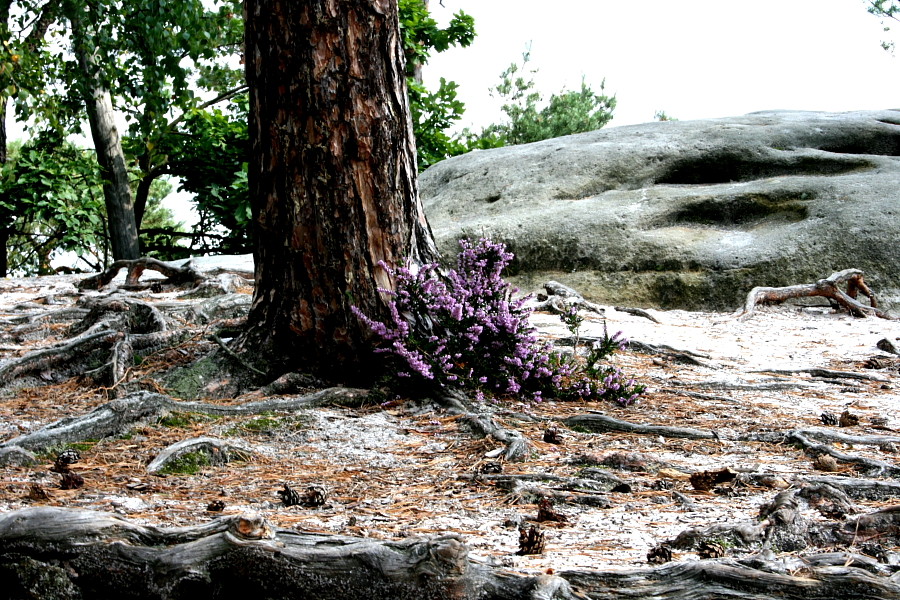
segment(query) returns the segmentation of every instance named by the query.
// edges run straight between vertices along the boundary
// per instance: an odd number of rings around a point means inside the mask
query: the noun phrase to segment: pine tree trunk
[[[108,219],[109,234],[114,260],[137,259],[140,255],[133,203],[123,149],[116,125],[110,92],[101,80],[96,58],[91,52],[90,41],[85,30],[86,15],[77,2],[68,14],[72,26],[73,46],[81,71],[84,98],[96,153],[104,181],[103,187]]]
[[[406,89],[396,0],[349,0],[344,2],[276,0],[246,1],[246,66],[250,95],[250,138],[252,145],[249,179],[256,240],[256,293],[245,333],[236,346],[254,357],[274,361],[266,365],[272,372],[299,369],[333,380],[348,380],[366,372],[367,331],[349,310],[353,304],[372,317],[385,315],[387,298],[378,288],[392,289],[393,283],[379,261],[393,266],[436,261],[437,253],[417,191],[415,150]]]

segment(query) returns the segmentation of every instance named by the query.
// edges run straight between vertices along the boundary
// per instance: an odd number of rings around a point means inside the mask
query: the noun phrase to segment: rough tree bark
[[[380,260],[392,266],[435,261],[437,253],[417,190],[415,150],[406,92],[397,5],[393,0],[353,0],[337,4],[323,0],[300,3],[284,0],[251,0],[246,3],[246,71],[250,94],[249,133],[252,145],[249,178],[256,242],[256,291],[246,331],[235,343],[235,349],[251,356],[272,375],[298,368],[330,380],[357,379],[371,370],[366,350],[367,331],[350,310],[353,305],[374,318],[386,315],[386,296],[378,290],[394,287]]]
[[[136,259],[140,256],[137,230],[132,197],[124,155],[115,121],[110,92],[102,81],[97,57],[91,51],[90,39],[86,31],[88,15],[78,2],[67,4],[67,16],[71,24],[74,49],[81,71],[84,98],[97,157],[104,180],[103,187],[108,220],[109,235],[114,259]]]

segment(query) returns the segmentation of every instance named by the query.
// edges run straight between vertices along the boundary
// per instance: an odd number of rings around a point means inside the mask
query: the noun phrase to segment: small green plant
[[[80,452],[86,452],[92,450],[99,440],[93,439],[88,439],[81,442],[74,442],[66,444],[65,449],[72,449],[76,450]]]
[[[580,339],[580,328],[583,323],[584,319],[580,314],[576,306],[571,306],[569,309],[561,314],[560,318],[574,338],[573,347],[574,347],[573,354],[577,355],[578,346]]]
[[[47,447],[40,451],[35,453],[36,457],[40,460],[53,460],[61,453],[70,449],[78,451],[80,453],[84,453],[92,450],[99,440],[93,439],[90,439],[79,442],[71,442]]]
[[[275,416],[274,413],[264,413],[256,417],[245,422],[236,425],[226,430],[223,435],[230,436],[236,436],[252,434],[271,434],[277,431],[297,431],[305,428],[308,423],[308,419],[303,416]]]
[[[211,417],[199,413],[177,412],[172,412],[161,417],[157,420],[157,424],[163,427],[172,428],[188,428],[199,422],[208,421]]]
[[[189,475],[195,474],[205,467],[209,467],[212,463],[209,455],[203,451],[196,451],[183,454],[168,462],[160,471],[161,474],[170,475],[178,474]]]
[[[620,331],[610,337],[605,320],[603,322],[603,337],[591,345],[583,363],[579,363],[578,351],[579,329],[583,321],[582,317],[578,316],[576,307],[572,307],[569,311],[559,316],[575,337],[575,349],[573,353],[576,376],[567,389],[567,393],[578,398],[587,398],[602,397],[615,400],[624,406],[630,404],[645,391],[645,386],[635,383],[633,379],[625,379],[620,369],[601,362],[616,352],[626,349],[628,343]]]
[[[284,419],[267,415],[263,415],[253,419],[241,425],[243,429],[254,432],[269,432],[277,429]]]
[[[678,119],[673,117],[669,115],[663,110],[657,110],[654,115],[654,119],[661,122],[670,121],[678,121]]]

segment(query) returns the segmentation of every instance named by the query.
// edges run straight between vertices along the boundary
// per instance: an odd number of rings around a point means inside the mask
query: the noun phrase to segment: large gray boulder
[[[900,111],[829,113],[773,111],[717,120],[660,122],[606,129],[532,144],[475,152],[440,162],[421,174],[420,189],[439,247],[446,257],[456,255],[458,238],[486,236],[505,243],[516,255],[514,278],[523,289],[532,289],[547,279],[558,279],[596,301],[667,308],[731,310],[739,307],[752,286],[809,283],[851,266],[862,270],[885,306],[900,304]]]

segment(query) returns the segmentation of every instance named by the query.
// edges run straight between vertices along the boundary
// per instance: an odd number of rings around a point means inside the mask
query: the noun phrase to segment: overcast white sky
[[[440,76],[457,82],[467,109],[460,126],[481,127],[501,119],[500,101],[489,96],[489,89],[498,83],[500,73],[531,44],[532,65],[539,69],[535,79],[546,98],[564,87],[578,90],[583,75],[596,90],[605,77],[607,93],[617,95],[618,103],[610,127],[650,121],[659,110],[681,120],[735,116],[761,110],[776,109],[839,111],[900,108],[900,60],[882,49],[879,42],[892,39],[895,32],[885,33],[879,19],[867,13],[862,0],[445,0],[430,0],[431,13],[443,23],[461,9],[474,17],[479,35],[472,46],[434,55],[425,70],[425,79],[433,88]],[[181,219],[191,219],[182,195],[174,195],[171,204]],[[21,136],[21,127],[8,120],[10,139]]]
[[[474,17],[478,36],[470,48],[455,48],[433,56],[425,70],[425,80],[434,88],[440,76],[457,82],[467,111],[460,125],[481,127],[502,118],[499,100],[490,97],[488,90],[499,82],[499,74],[531,44],[531,64],[539,70],[535,79],[546,98],[564,88],[578,90],[582,77],[596,90],[605,78],[607,93],[618,96],[612,126],[650,121],[659,110],[681,120],[735,116],[761,110],[784,109],[835,111],[900,108],[900,59],[881,49],[880,42],[900,33],[900,23],[888,34],[879,19],[867,13],[865,0],[548,0],[442,0],[429,0],[433,16],[443,23],[461,9]],[[21,128],[8,119],[11,140],[21,135]]]
[[[478,36],[468,49],[455,48],[433,56],[425,71],[426,82],[432,85],[441,76],[460,84],[459,96],[468,106],[462,124],[482,126],[500,118],[499,102],[490,97],[487,90],[497,84],[501,72],[513,61],[518,61],[530,41],[532,64],[540,70],[535,79],[546,97],[564,87],[578,90],[582,76],[596,89],[605,77],[607,93],[617,95],[618,103],[611,126],[651,121],[658,109],[681,120],[734,116],[760,110],[783,109],[837,111],[900,108],[900,61],[880,47],[880,41],[890,39],[895,31],[886,34],[879,19],[867,13],[864,0],[553,0],[442,0],[430,0],[433,16],[443,22],[460,9],[474,17]]]

